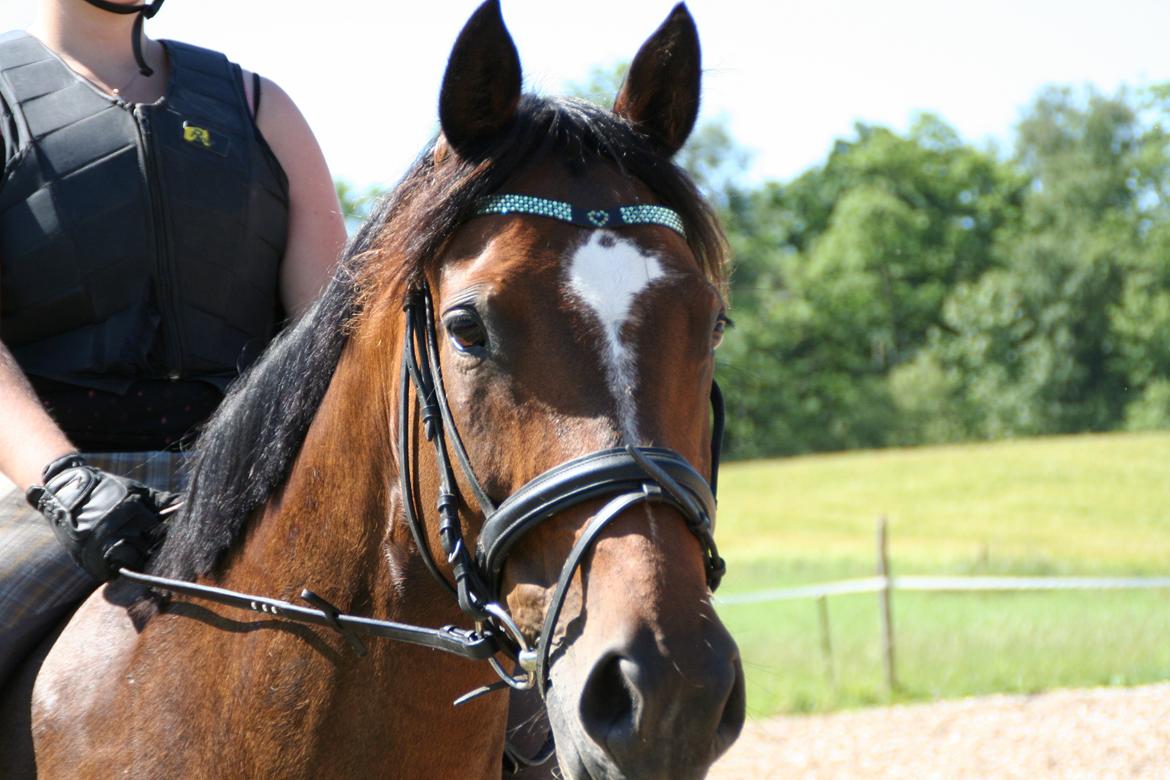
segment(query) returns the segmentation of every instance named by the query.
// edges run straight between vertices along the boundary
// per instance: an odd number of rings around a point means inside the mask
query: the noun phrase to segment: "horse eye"
[[[718,316],[714,327],[712,339],[712,345],[713,349],[719,347],[723,340],[726,328],[735,326],[732,320],[724,314],[720,313]]]
[[[465,353],[475,353],[485,349],[487,342],[487,331],[482,321],[476,312],[468,308],[461,308],[449,313],[444,319],[444,324],[454,347],[458,350]]]

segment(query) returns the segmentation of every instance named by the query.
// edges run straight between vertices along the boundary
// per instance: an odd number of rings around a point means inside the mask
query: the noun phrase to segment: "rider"
[[[0,497],[0,681],[67,611],[121,565],[139,566],[158,532],[159,512],[172,504],[180,484],[181,446],[218,405],[227,384],[257,356],[285,319],[305,309],[328,276],[346,236],[327,164],[303,116],[281,88],[207,49],[145,37],[141,25],[163,4],[134,5],[135,0],[41,0],[39,20],[27,31],[0,35],[0,127],[4,148],[4,177],[0,186],[0,471],[17,486]]]

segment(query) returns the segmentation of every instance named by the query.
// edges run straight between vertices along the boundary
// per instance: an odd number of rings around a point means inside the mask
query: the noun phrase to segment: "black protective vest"
[[[164,41],[172,72],[165,96],[154,104],[131,105],[96,88],[30,35],[13,32],[0,37],[0,97],[7,159],[0,194],[0,337],[35,384],[39,378],[122,393],[137,379],[199,379],[222,387],[258,356],[279,326],[278,272],[285,246],[288,216],[288,184],[280,165],[254,126],[243,92],[239,67],[218,53],[180,43]]]

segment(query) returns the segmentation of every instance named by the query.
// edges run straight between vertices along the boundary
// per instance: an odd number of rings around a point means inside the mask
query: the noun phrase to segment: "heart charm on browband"
[[[603,227],[609,222],[609,216],[607,212],[599,210],[592,210],[587,213],[587,215],[590,221],[597,227]]]

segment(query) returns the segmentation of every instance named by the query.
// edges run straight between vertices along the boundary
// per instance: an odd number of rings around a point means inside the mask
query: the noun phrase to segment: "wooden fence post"
[[[883,650],[886,684],[889,692],[893,693],[897,687],[897,681],[895,661],[895,644],[892,614],[892,597],[893,583],[890,571],[888,547],[887,519],[882,516],[878,518],[877,531],[878,575],[883,578],[883,586],[879,593],[882,629]]]
[[[826,666],[827,675],[831,686],[836,690],[836,680],[827,603],[827,597],[823,595],[816,599],[818,607],[821,636],[821,647]]]

